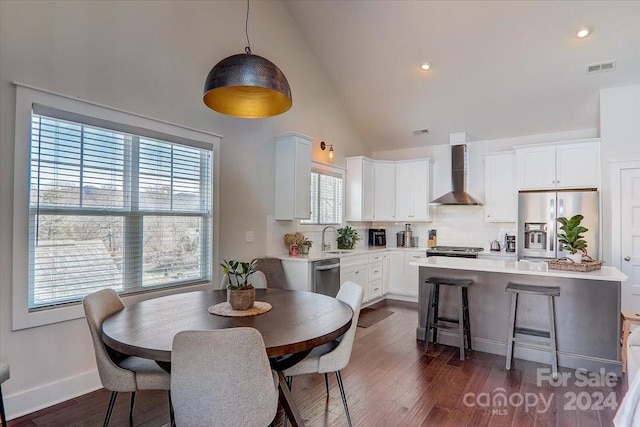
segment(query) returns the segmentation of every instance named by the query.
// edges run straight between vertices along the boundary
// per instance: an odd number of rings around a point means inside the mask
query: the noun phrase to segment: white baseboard
[[[17,418],[68,400],[96,390],[102,388],[102,385],[97,370],[93,370],[68,378],[39,387],[9,395],[4,396],[4,401],[7,418],[9,420]]]

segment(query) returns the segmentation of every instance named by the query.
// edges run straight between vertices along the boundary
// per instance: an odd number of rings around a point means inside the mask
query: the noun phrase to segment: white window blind
[[[211,275],[211,229],[212,225],[211,150],[124,131],[34,113],[31,118],[31,135],[29,205],[29,309],[36,309],[78,300],[90,292],[109,287],[123,293],[208,281]]]
[[[309,220],[301,220],[301,224],[341,224],[342,219],[343,181],[341,176],[330,174],[324,171],[312,171],[311,176],[311,216]]]

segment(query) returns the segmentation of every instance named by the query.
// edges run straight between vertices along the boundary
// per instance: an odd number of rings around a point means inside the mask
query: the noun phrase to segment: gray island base
[[[438,277],[474,280],[468,290],[471,330],[473,350],[506,356],[506,344],[509,331],[510,294],[504,291],[508,283],[543,286],[556,286],[560,288],[560,297],[555,298],[556,331],[559,366],[576,369],[585,369],[591,372],[605,372],[621,376],[620,345],[620,283],[628,278],[618,270],[611,267],[604,267],[596,272],[582,273],[548,269],[547,263],[540,263],[454,258],[431,257],[410,263],[419,267],[419,321],[417,329],[417,339],[423,340],[429,293],[432,285],[425,283],[428,277]],[[531,295],[521,295],[518,301],[517,327],[549,330],[549,311],[547,298]],[[514,358],[528,360],[550,365],[550,352],[517,342],[514,347]],[[455,288],[441,287],[439,316],[458,318],[458,300]],[[438,334],[438,343],[458,347],[458,337],[455,331],[441,330]]]

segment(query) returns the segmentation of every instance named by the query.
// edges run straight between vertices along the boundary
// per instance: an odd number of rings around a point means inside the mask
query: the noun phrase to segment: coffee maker
[[[386,229],[368,229],[368,246],[377,246],[386,247]]]
[[[505,235],[505,251],[508,252],[516,252],[516,236],[514,235]]]

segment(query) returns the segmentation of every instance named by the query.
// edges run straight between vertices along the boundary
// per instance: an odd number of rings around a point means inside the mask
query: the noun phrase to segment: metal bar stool
[[[425,323],[424,346],[425,352],[428,348],[428,335],[430,330],[433,330],[433,342],[437,344],[437,333],[438,329],[458,330],[459,336],[460,360],[464,360],[465,346],[465,339],[469,351],[472,351],[472,346],[470,328],[469,309],[467,289],[474,281],[466,279],[457,279],[430,277],[425,282],[432,284],[432,290],[429,294],[428,310]],[[439,316],[439,305],[440,285],[457,287],[459,299],[459,315],[458,319],[447,318]]]
[[[631,331],[631,324],[640,325],[640,313],[636,313],[629,311],[622,311],[621,314],[621,318],[622,326],[621,331],[622,335],[621,340],[622,349],[621,352],[622,372],[625,373],[627,366],[627,341]]]
[[[551,351],[553,375],[557,374],[557,356],[554,307],[554,298],[560,296],[560,287],[553,287],[529,285],[524,285],[509,283],[504,290],[507,292],[512,292],[511,309],[509,323],[509,335],[507,343],[506,369],[510,371],[513,352],[513,346],[515,342],[524,342],[533,347]],[[550,316],[550,329],[547,331],[520,327],[516,327],[517,307],[517,303],[518,295],[522,293],[541,296],[546,296],[548,300]],[[525,338],[515,337],[516,334],[526,335],[544,338],[548,339],[548,343],[542,343],[537,340],[530,340]]]

